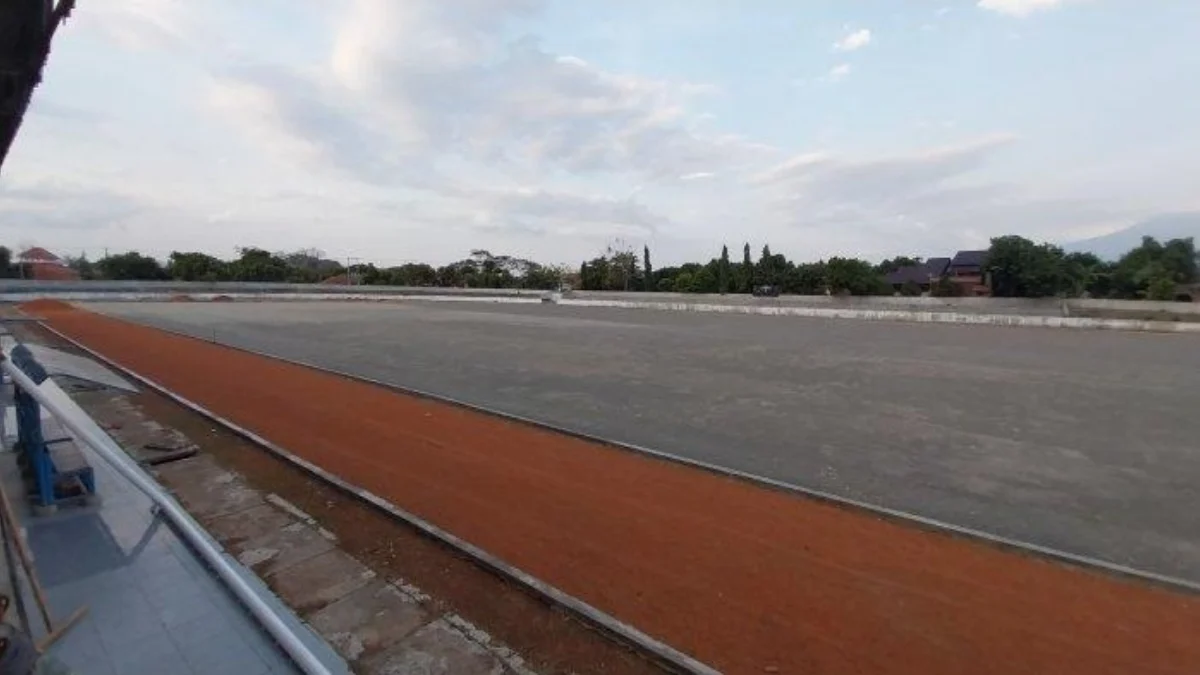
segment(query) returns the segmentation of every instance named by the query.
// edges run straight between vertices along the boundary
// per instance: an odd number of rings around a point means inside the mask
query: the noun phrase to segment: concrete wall
[[[218,295],[255,294],[267,295],[284,294],[358,295],[453,295],[493,297],[541,297],[546,292],[523,290],[430,288],[358,285],[354,286],[247,282],[198,282],[110,281],[42,281],[5,279],[0,281],[0,298],[11,296],[60,297],[67,294],[86,293],[92,295],[106,294],[169,295],[207,294]]]
[[[1185,315],[1200,315],[1200,302],[1167,302],[1090,299],[1071,299],[1066,301],[1069,310],[1075,310],[1105,312],[1160,313],[1171,313]]]
[[[867,297],[803,296],[755,297],[742,294],[719,295],[713,294],[586,292],[577,291],[569,294],[569,298],[602,301],[631,301],[697,304],[721,304],[769,307],[805,307],[835,309],[918,311],[945,311],[967,313],[994,313],[1057,316],[1063,315],[1062,301],[1055,299],[993,298],[951,298],[871,296]]]
[[[1070,317],[1013,313],[962,312],[945,310],[933,311],[915,311],[908,309],[895,309],[832,307],[821,307],[781,304],[767,305],[691,302],[659,302],[647,300],[586,299],[572,296],[559,301],[564,305],[638,309],[788,316],[924,323],[947,323],[956,324],[1155,332],[1200,333],[1200,323],[1156,320]]]

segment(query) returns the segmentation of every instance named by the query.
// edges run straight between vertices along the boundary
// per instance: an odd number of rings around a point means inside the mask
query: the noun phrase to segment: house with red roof
[[[80,275],[56,255],[41,247],[33,247],[19,254],[15,262],[19,266],[23,278],[42,281],[80,281]]]

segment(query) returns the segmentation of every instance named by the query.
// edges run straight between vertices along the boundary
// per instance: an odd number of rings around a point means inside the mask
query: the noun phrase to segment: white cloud
[[[870,44],[872,37],[870,29],[861,29],[848,34],[834,44],[833,48],[835,51],[848,52],[857,50]]]
[[[828,73],[822,78],[825,82],[835,83],[839,82],[849,75],[852,71],[852,66],[848,63],[843,63],[833,66]]]
[[[161,254],[175,248],[202,248],[227,256],[236,245],[321,247],[333,255],[448,262],[476,246],[551,262],[587,258],[615,236],[648,243],[665,262],[708,257],[731,235],[771,246],[801,259],[838,254],[940,253],[1018,228],[1029,236],[1051,238],[1065,228],[1118,222],[1131,211],[1116,195],[1135,195],[1140,204],[1181,206],[1178,193],[1194,199],[1184,179],[1154,195],[1125,185],[1126,167],[1102,173],[1114,188],[1096,188],[1096,180],[1032,171],[1027,165],[1037,154],[1007,135],[978,136],[944,147],[922,147],[917,139],[954,139],[957,129],[988,129],[987,118],[963,117],[959,127],[886,106],[849,155],[838,147],[857,130],[845,106],[879,103],[840,96],[811,96],[813,134],[779,134],[776,147],[728,133],[741,127],[779,133],[748,118],[713,84],[650,77],[601,49],[586,61],[522,35],[542,5],[536,0],[345,0],[345,12],[316,1],[270,0],[272,11],[296,11],[280,25],[304,27],[282,36],[254,23],[258,14],[231,0],[203,13],[178,0],[112,0],[78,17],[124,48],[161,50],[162,67],[129,72],[132,84],[158,94],[185,132],[144,124],[120,106],[105,106],[103,118],[89,115],[88,91],[54,90],[61,78],[48,77],[26,126],[0,206],[16,217],[0,231],[11,240],[36,229],[51,247],[137,246]],[[844,28],[831,70],[812,72],[807,86],[838,83],[852,74],[850,52],[872,43],[870,31]],[[263,39],[236,49],[200,51],[195,29],[231,42]],[[65,49],[55,57],[67,71],[83,53]],[[162,87],[163,70],[185,79],[176,87]],[[936,25],[943,14],[933,2],[923,15]],[[1189,158],[1172,175],[1194,175]],[[998,0],[985,0],[983,9],[1001,11]]]
[[[979,0],[978,6],[982,9],[1020,18],[1026,17],[1037,12],[1053,9],[1066,4],[1082,2],[1087,0]]]
[[[123,193],[107,191],[60,180],[45,180],[36,182],[6,183],[0,187],[0,205],[9,221],[17,225],[27,233],[51,229],[58,229],[74,231],[106,228],[150,207],[135,196]]]
[[[169,48],[184,42],[208,36],[206,25],[196,13],[190,4],[181,0],[109,0],[73,12],[69,22],[71,30],[95,31],[124,49],[139,51]]]
[[[616,199],[601,195],[582,195],[548,191],[539,187],[522,187],[514,189],[476,192],[471,195],[473,204],[483,207],[484,220],[490,223],[499,220],[504,224],[522,227],[528,231],[545,232],[564,235],[585,234],[604,237],[619,236],[638,236],[644,239],[671,221],[632,199]]]
[[[728,137],[705,136],[693,130],[699,117],[692,104],[717,92],[705,83],[670,82],[605,71],[575,57],[547,53],[532,38],[508,43],[501,38],[506,20],[526,15],[533,4],[525,0],[471,1],[466,8],[429,0],[399,4],[385,0],[360,0],[339,30],[330,65],[335,78],[351,92],[374,102],[370,111],[391,133],[405,139],[414,151],[451,153],[487,163],[518,165],[533,171],[555,168],[578,173],[638,172],[657,180],[695,172],[698,167],[756,151],[749,145]]]
[[[1132,213],[1117,200],[1075,200],[986,179],[984,171],[996,155],[1014,147],[1019,139],[1011,134],[988,134],[948,146],[920,149],[883,157],[851,157],[828,153],[806,153],[790,158],[755,175],[749,182],[763,208],[760,216],[780,227],[773,240],[808,241],[809,256],[835,255],[849,245],[861,255],[892,254],[891,243],[902,239],[907,247],[924,255],[952,253],[955,248],[983,244],[989,236],[1011,231],[1013,222],[1020,222],[1023,234],[1052,239],[1065,228],[1096,220],[1113,220]],[[827,233],[838,231],[836,246]]]

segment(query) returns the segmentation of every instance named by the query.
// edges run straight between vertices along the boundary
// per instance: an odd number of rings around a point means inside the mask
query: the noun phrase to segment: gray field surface
[[[531,305],[464,303],[261,303],[116,303],[87,305],[96,311],[346,371],[604,436],[1025,541],[1200,582],[1200,336],[893,323]]]

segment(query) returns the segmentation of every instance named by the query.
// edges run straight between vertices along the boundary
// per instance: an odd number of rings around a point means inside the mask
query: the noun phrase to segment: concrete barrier
[[[233,295],[237,294],[274,295],[368,296],[389,295],[419,296],[424,295],[475,297],[523,297],[540,298],[546,291],[515,289],[490,289],[356,285],[352,286],[309,284],[248,282],[108,281],[40,281],[13,279],[2,279],[0,283],[0,299],[15,297],[51,297],[64,298],[71,294],[152,296],[187,295]]]
[[[302,293],[298,292],[276,293],[185,293],[139,292],[92,292],[73,291],[50,294],[42,293],[0,293],[0,301],[20,303],[37,299],[50,298],[73,302],[164,302],[177,300],[206,302],[228,300],[248,302],[263,301],[277,302],[302,301],[356,301],[375,302],[413,300],[451,302],[538,304],[544,301],[548,293],[512,295],[478,295],[470,294],[450,295],[382,293]]]
[[[948,311],[967,313],[1021,314],[1030,315],[1063,315],[1062,301],[1058,299],[998,298],[949,298],[927,297],[794,295],[771,297],[756,297],[744,294],[713,294],[649,293],[634,292],[626,293],[575,291],[569,294],[570,298],[594,300],[668,302],[695,304],[726,304],[764,306],[790,306],[869,310]]]
[[[1013,314],[988,314],[939,311],[877,310],[792,306],[754,306],[742,304],[727,304],[565,299],[560,304],[571,306],[582,306],[746,314],[883,321],[1053,328],[1188,333],[1200,333],[1200,323],[1122,319],[1103,319],[1055,316],[1036,316]]]

